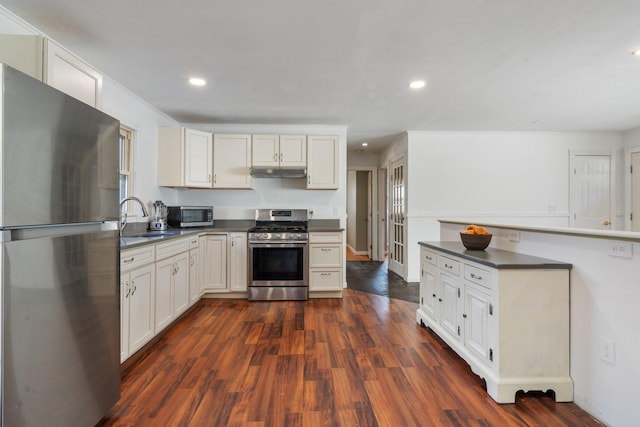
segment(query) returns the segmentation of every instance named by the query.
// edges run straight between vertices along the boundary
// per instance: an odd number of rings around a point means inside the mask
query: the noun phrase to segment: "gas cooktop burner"
[[[256,226],[249,228],[249,240],[253,241],[262,240],[289,240],[302,241],[308,239],[307,228],[307,211],[300,209],[287,210],[287,209],[272,210],[268,209],[261,209],[256,211]]]
[[[276,224],[272,223],[270,224],[257,224],[249,229],[250,232],[306,232],[307,228],[306,224],[302,224],[298,225],[294,224],[284,224],[280,223]]]

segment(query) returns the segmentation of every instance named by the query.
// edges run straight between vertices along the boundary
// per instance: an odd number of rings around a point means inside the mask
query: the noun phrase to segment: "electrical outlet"
[[[615,342],[602,338],[600,344],[600,356],[602,360],[615,366]]]
[[[609,255],[615,257],[628,258],[632,258],[633,254],[632,251],[633,246],[632,242],[614,241],[609,241],[608,252]]]
[[[512,230],[508,231],[508,240],[512,242],[519,242],[520,240],[520,232],[518,231],[517,231]]]

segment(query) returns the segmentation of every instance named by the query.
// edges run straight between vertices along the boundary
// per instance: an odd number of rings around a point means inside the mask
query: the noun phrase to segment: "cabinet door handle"
[[[280,162],[283,162],[283,153],[280,153]]]
[[[437,300],[440,302],[442,302],[442,299],[440,298]]]
[[[432,297],[435,298],[436,298],[436,294],[432,294]]]
[[[466,320],[467,316],[466,313],[463,313],[462,317],[463,315],[463,319],[464,317]]]
[[[308,175],[308,184],[312,183],[309,181],[311,181],[311,177],[312,176]]]
[[[125,283],[126,291],[125,298],[128,298],[130,294],[130,286],[129,281],[126,281]]]
[[[191,255],[190,263],[191,268],[195,263],[195,255],[194,255],[192,257]]]
[[[273,159],[274,161],[278,161],[278,153],[276,152],[274,152],[274,155]]]
[[[135,284],[135,282],[133,279],[131,282],[133,288],[131,292],[131,296],[133,296],[137,288]]]
[[[123,263],[126,263],[124,264],[132,262],[135,260],[135,257],[131,257],[131,258],[123,260]]]
[[[211,174],[209,174],[208,177],[208,182],[211,183]]]

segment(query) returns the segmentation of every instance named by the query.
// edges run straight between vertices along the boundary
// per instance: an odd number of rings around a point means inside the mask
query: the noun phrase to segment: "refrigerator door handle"
[[[94,222],[63,225],[54,225],[23,227],[15,227],[3,229],[0,238],[2,242],[17,241],[47,237],[81,234],[104,231],[118,230],[118,225],[117,221],[110,221],[106,222]]]

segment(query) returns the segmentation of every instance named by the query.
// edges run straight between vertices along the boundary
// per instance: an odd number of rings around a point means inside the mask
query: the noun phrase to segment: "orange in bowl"
[[[492,236],[484,227],[473,225],[468,225],[464,230],[460,232],[461,240],[466,249],[473,250],[482,250],[486,249],[489,245],[491,241]]]

